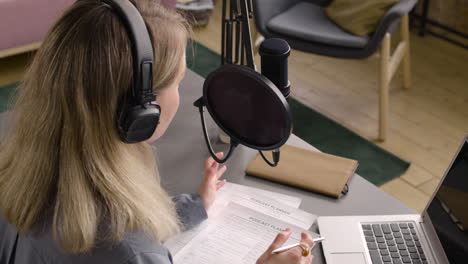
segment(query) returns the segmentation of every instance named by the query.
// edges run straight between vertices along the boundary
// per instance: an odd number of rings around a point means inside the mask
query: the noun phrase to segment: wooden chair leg
[[[379,131],[378,140],[383,141],[386,139],[388,119],[389,97],[389,87],[390,79],[389,75],[390,47],[390,42],[391,38],[389,33],[386,33],[381,45],[381,56],[380,67],[379,94],[380,92],[379,101]]]
[[[250,23],[251,31],[251,35],[252,39],[254,56],[258,54],[259,47],[260,45],[264,40],[264,38],[258,31],[254,20],[251,20],[251,25]]]
[[[403,87],[407,89],[409,89],[411,85],[411,80],[410,59],[410,51],[409,30],[409,24],[408,19],[409,21],[408,15],[406,15],[402,17],[400,25],[401,39],[406,43],[405,48],[405,53],[403,59]]]
[[[254,46],[254,56],[258,54],[259,50],[259,48],[262,43],[265,39],[262,35],[257,32],[256,36],[257,37],[253,38]]]

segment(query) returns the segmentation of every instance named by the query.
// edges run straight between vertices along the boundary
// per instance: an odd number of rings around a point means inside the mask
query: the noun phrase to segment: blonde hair
[[[147,143],[125,144],[119,138],[116,126],[117,105],[120,97],[124,95],[131,85],[133,76],[131,48],[129,39],[121,21],[108,5],[95,0],[79,0],[61,17],[46,36],[32,63],[18,92],[12,127],[0,147],[0,207],[5,217],[23,234],[33,231],[40,220],[50,212],[54,236],[66,252],[75,253],[89,251],[97,241],[119,242],[130,231],[143,230],[153,235],[154,239],[162,241],[181,229],[174,205],[160,185],[153,151]],[[182,62],[189,31],[186,21],[179,14],[168,10],[149,0],[134,0],[144,19],[153,42],[154,55],[154,91],[162,90],[175,80]]]

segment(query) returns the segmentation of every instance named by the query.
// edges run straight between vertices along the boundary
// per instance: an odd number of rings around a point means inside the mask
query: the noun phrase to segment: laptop
[[[324,255],[327,264],[345,263],[350,264],[410,264],[468,263],[468,134],[464,139],[448,169],[424,210],[421,214],[407,215],[350,216],[319,217],[317,221],[321,236],[327,238],[322,242]]]

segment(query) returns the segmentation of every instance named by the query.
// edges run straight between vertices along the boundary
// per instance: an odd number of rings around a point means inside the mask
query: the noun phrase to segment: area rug
[[[293,133],[307,142],[324,152],[360,161],[357,173],[372,183],[379,186],[392,179],[398,177],[406,171],[409,166],[408,162],[404,161],[393,154],[383,149],[316,111],[293,98],[289,98],[289,103],[292,111],[294,122],[294,126]],[[191,70],[204,77],[220,65],[220,55],[194,41],[187,47],[187,65]],[[0,112],[8,110],[9,103],[13,101],[16,83],[8,86],[0,87]]]

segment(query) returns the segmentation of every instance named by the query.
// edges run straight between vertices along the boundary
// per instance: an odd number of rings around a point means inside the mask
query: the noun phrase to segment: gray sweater
[[[159,243],[152,240],[143,232],[133,232],[128,234],[123,241],[118,244],[112,246],[106,245],[96,245],[91,251],[84,254],[76,254],[72,255],[63,253],[54,241],[50,232],[43,233],[18,237],[16,252],[13,249],[16,238],[16,231],[14,227],[6,222],[1,212],[0,215],[0,264],[13,264],[9,262],[12,256],[16,256],[14,264],[55,264],[61,263],[80,264],[104,264],[108,263],[117,264],[166,264],[173,263],[171,255],[167,248]],[[200,196],[195,194],[183,194],[172,197],[176,204],[177,212],[184,226],[184,229],[189,229],[206,219],[207,215]]]

